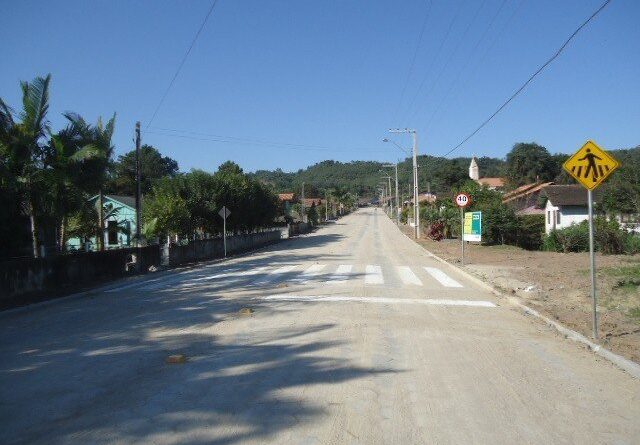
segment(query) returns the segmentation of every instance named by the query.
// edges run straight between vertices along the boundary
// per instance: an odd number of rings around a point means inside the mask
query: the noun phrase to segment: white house
[[[566,228],[573,224],[577,224],[588,219],[588,200],[587,189],[579,185],[549,185],[544,188],[544,193],[547,198],[545,210],[545,231],[548,235],[552,230]],[[598,199],[599,195],[594,192],[594,201]]]

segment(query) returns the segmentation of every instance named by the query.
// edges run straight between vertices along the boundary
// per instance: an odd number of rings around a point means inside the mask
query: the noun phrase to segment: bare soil
[[[459,240],[445,240],[437,242],[427,238],[419,240],[419,244],[436,255],[460,267],[503,291],[517,296],[526,304],[588,337],[592,337],[592,306],[589,267],[588,253],[561,253],[524,250],[513,246],[485,246],[469,243],[465,244],[465,265],[461,266],[461,244]],[[640,364],[640,255],[604,255],[596,254],[599,327],[600,344]],[[405,226],[401,229],[411,237],[412,231],[411,227]]]

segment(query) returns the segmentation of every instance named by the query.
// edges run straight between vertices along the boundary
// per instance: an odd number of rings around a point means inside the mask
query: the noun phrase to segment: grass
[[[635,265],[616,267],[603,269],[602,272],[610,276],[619,277],[623,277],[633,279],[640,279],[640,264],[633,264]]]
[[[629,309],[628,313],[630,317],[634,319],[635,321],[640,322],[640,306],[638,307],[636,307]]]

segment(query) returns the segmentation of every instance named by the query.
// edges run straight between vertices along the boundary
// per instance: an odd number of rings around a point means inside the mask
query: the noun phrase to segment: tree
[[[22,97],[22,109],[19,115],[19,121],[15,121],[11,108],[0,99],[0,152],[2,156],[4,167],[11,177],[11,185],[19,197],[22,207],[29,217],[31,225],[32,248],[34,257],[40,257],[40,230],[39,221],[41,205],[45,202],[42,198],[46,189],[42,172],[44,151],[41,142],[49,130],[47,115],[49,104],[49,88],[51,75],[44,77],[37,77],[31,82],[21,81]]]
[[[507,155],[506,160],[506,173],[509,180],[514,186],[518,186],[537,181],[552,181],[560,172],[560,167],[546,148],[535,143],[517,143]]]
[[[97,190],[98,194],[98,199],[96,203],[98,214],[98,225],[97,238],[99,250],[104,250],[104,189],[109,177],[113,154],[115,149],[112,143],[112,138],[115,127],[116,113],[104,125],[101,116],[94,127],[90,125],[79,115],[72,113],[67,113],[66,117],[76,129],[82,139],[86,144],[84,148],[87,154],[91,155],[90,161],[85,163],[84,168],[84,172],[88,180],[85,185],[87,190]]]
[[[143,194],[149,193],[154,182],[166,176],[175,176],[179,170],[177,161],[162,155],[155,147],[148,145],[141,145],[140,150],[141,180],[141,190]],[[114,176],[111,181],[109,187],[113,192],[123,195],[131,196],[136,194],[136,151],[134,150],[120,156],[114,166]]]

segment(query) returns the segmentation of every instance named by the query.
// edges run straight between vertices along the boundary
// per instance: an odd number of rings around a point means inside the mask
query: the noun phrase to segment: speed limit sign
[[[471,198],[469,194],[465,193],[460,193],[456,195],[455,199],[455,203],[460,207],[466,207],[471,204]]]

